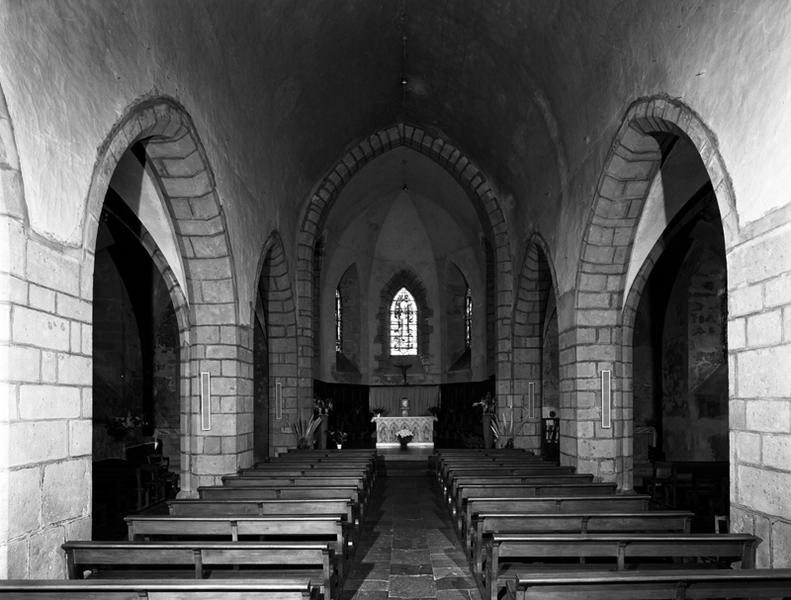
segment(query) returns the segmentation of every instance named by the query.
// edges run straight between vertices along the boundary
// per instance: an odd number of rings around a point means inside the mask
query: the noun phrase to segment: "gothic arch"
[[[513,369],[514,409],[521,409],[522,418],[526,419],[517,443],[533,451],[540,451],[541,416],[540,412],[542,391],[537,384],[542,381],[542,339],[545,329],[546,311],[550,294],[557,298],[557,279],[548,246],[543,238],[537,233],[533,233],[528,239],[521,271],[517,282],[512,322],[513,348]],[[530,406],[530,381],[534,382],[533,393],[533,406]]]
[[[232,254],[224,215],[206,153],[191,118],[182,106],[170,98],[153,98],[140,101],[129,107],[100,146],[88,193],[84,227],[83,250],[87,272],[92,272],[99,219],[111,178],[124,152],[136,143],[143,142],[147,159],[173,223],[177,245],[183,258],[187,284],[185,291],[189,328],[198,327],[192,337],[182,336],[181,343],[184,353],[181,360],[182,435],[181,486],[183,495],[193,495],[199,485],[217,482],[222,474],[238,470],[239,458],[236,452],[226,454],[219,460],[201,465],[191,459],[200,452],[202,435],[198,426],[197,402],[191,397],[199,391],[198,381],[191,381],[203,370],[215,376],[222,376],[208,360],[219,353],[236,355],[239,351],[238,301]],[[235,385],[221,385],[213,386],[212,394],[219,400],[225,396],[234,407],[239,400]],[[199,330],[202,326],[231,326],[233,335],[214,336]],[[235,412],[213,415],[214,422],[236,421]],[[84,282],[87,297],[92,297],[92,276]],[[225,430],[235,431],[236,427],[218,423]]]
[[[709,176],[719,208],[727,247],[735,242],[739,230],[732,187],[717,146],[716,138],[696,113],[679,101],[665,97],[639,99],[629,107],[609,152],[591,205],[577,273],[575,301],[575,323],[573,332],[561,332],[566,366],[571,375],[569,390],[575,397],[569,408],[561,409],[561,417],[576,422],[576,430],[561,431],[561,459],[565,462],[576,462],[581,471],[592,472],[603,479],[615,480],[621,489],[632,489],[632,427],[631,416],[632,382],[626,371],[623,353],[625,284],[631,250],[644,204],[652,181],[660,167],[661,153],[658,141],[652,135],[663,133],[686,137],[698,152]],[[612,372],[612,428],[606,429],[599,425],[600,404],[599,377],[604,369]]]
[[[258,327],[256,320],[263,325],[265,336],[268,386],[266,407],[259,404],[263,398],[254,395],[254,422],[256,408],[267,410],[267,441],[269,454],[280,452],[297,444],[293,433],[282,433],[281,428],[305,416],[300,413],[300,409],[312,408],[300,405],[297,385],[297,371],[296,312],[287,258],[279,232],[273,231],[263,245],[256,274],[253,303],[255,314],[251,327]],[[261,432],[251,431],[254,439],[262,440]],[[256,366],[256,352],[254,347],[254,370],[263,365]],[[276,392],[279,380],[281,392]],[[277,401],[283,402],[280,407],[275,406]],[[256,453],[263,452],[260,447]]]
[[[310,376],[314,354],[315,332],[313,321],[315,311],[313,277],[315,247],[328,214],[341,191],[357,172],[373,159],[397,147],[404,146],[423,154],[447,170],[458,182],[473,201],[485,227],[491,231],[495,252],[497,269],[496,326],[496,369],[500,395],[510,395],[510,371],[511,351],[510,324],[513,289],[513,277],[507,225],[495,191],[483,171],[459,149],[441,136],[420,127],[401,122],[375,132],[350,147],[321,180],[310,197],[302,217],[297,239],[297,261],[296,284],[300,323],[298,332],[300,387],[308,396],[312,383]]]

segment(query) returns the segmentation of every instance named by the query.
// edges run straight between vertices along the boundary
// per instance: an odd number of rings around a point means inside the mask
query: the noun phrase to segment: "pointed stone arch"
[[[433,160],[455,178],[471,199],[485,227],[490,233],[494,248],[497,273],[496,278],[495,348],[498,394],[502,398],[511,396],[510,375],[511,347],[510,324],[513,289],[512,263],[507,223],[495,190],[482,170],[456,146],[439,134],[411,124],[399,123],[379,130],[350,146],[340,159],[331,167],[310,196],[301,219],[297,240],[297,260],[296,283],[299,323],[299,356],[300,388],[307,397],[313,384],[310,375],[313,368],[314,344],[318,338],[314,319],[316,290],[314,284],[315,250],[328,214],[341,191],[357,172],[374,159],[392,149],[403,146],[419,152]]]
[[[253,327],[263,326],[266,348],[266,365],[256,363],[263,358],[254,343],[253,369],[257,370],[265,366],[267,373],[267,389],[254,391],[253,428],[249,433],[261,444],[266,434],[269,456],[273,456],[290,448],[296,447],[296,437],[293,432],[285,433],[281,429],[309,415],[300,413],[300,409],[313,408],[305,406],[300,407],[298,402],[297,341],[296,311],[288,261],[279,231],[273,231],[263,245],[256,274]],[[268,429],[265,433],[254,429],[265,421]],[[259,447],[255,450],[257,459],[262,454],[263,449]],[[266,410],[266,419],[262,418],[261,410]],[[265,390],[266,399],[261,396]]]
[[[625,368],[632,358],[623,354],[625,284],[632,246],[648,191],[661,163],[661,149],[655,134],[668,134],[686,137],[700,155],[711,182],[721,215],[726,248],[734,243],[738,234],[738,222],[732,185],[717,146],[717,139],[695,112],[678,100],[662,97],[639,99],[629,107],[605,162],[592,203],[582,246],[576,282],[574,321],[570,329],[561,332],[562,367],[569,374],[564,393],[573,395],[562,403],[561,418],[571,425],[561,432],[561,460],[565,463],[576,463],[581,472],[591,472],[600,479],[616,481],[621,489],[628,490],[632,488],[632,381]],[[603,370],[612,372],[612,428],[601,428],[600,377]]]
[[[173,224],[177,245],[183,257],[187,288],[185,292],[190,334],[181,341],[185,351],[181,360],[182,444],[182,468],[180,484],[183,495],[195,495],[198,486],[217,483],[222,475],[238,470],[244,446],[236,440],[245,398],[237,362],[245,359],[239,323],[237,287],[232,253],[224,214],[215,185],[214,176],[202,143],[190,116],[182,106],[170,98],[157,97],[139,101],[129,107],[100,146],[88,193],[82,250],[87,273],[92,273],[99,218],[111,178],[124,152],[136,143],[143,143],[146,156]],[[212,375],[211,395],[220,412],[212,415],[212,430],[202,431],[199,422],[199,386],[197,378],[202,371]],[[92,277],[84,277],[84,296],[92,298]],[[209,437],[212,451],[206,452]]]
[[[548,245],[538,233],[533,233],[528,239],[521,270],[517,281],[513,313],[513,366],[514,410],[516,420],[521,415],[525,422],[516,440],[518,445],[538,453],[541,449],[542,363],[542,351],[548,305],[555,305],[557,300],[550,302],[550,297],[557,298],[557,278]],[[531,382],[533,399],[531,403]]]

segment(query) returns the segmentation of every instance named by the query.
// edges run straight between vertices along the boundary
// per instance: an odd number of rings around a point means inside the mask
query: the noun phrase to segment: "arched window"
[[[417,306],[413,295],[403,286],[394,296],[390,308],[390,355],[417,355]]]
[[[343,331],[342,308],[342,298],[340,289],[336,288],[335,293],[335,346],[336,352],[343,352]]]
[[[469,287],[467,287],[465,295],[465,347],[469,350],[471,347],[472,323],[473,302],[471,291]]]

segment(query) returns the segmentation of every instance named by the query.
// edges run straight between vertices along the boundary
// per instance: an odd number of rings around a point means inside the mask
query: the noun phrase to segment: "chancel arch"
[[[695,114],[680,102],[664,98],[639,100],[630,107],[617,134],[598,184],[583,245],[575,298],[575,323],[571,330],[560,331],[562,368],[570,367],[569,393],[571,401],[561,403],[561,461],[576,463],[581,471],[588,471],[603,479],[616,481],[621,489],[630,490],[633,486],[633,390],[631,349],[623,341],[633,333],[626,330],[624,305],[633,254],[639,247],[637,236],[651,188],[663,175],[664,158],[678,137],[686,139],[700,158],[719,210],[725,246],[733,242],[737,228],[730,185],[713,136]],[[611,394],[605,395],[603,382],[609,376]]]
[[[337,213],[336,204],[341,196],[359,195],[360,181],[366,181],[372,165],[383,160],[390,163],[389,174],[384,181],[389,187],[387,193],[378,183],[377,194],[391,202],[401,194],[401,201],[426,193],[415,182],[402,178],[414,169],[398,163],[406,158],[407,165],[430,162],[443,176],[443,186],[448,187],[451,181],[459,189],[451,195],[462,198],[460,205],[475,224],[476,233],[482,229],[491,250],[492,306],[486,307],[483,295],[478,303],[480,314],[490,311],[492,321],[488,329],[497,341],[487,342],[492,352],[497,354],[490,361],[492,372],[501,383],[504,397],[510,394],[510,337],[506,333],[509,316],[505,307],[510,306],[512,293],[511,262],[506,222],[495,192],[481,170],[457,148],[441,137],[415,126],[400,123],[368,136],[352,147],[327,174],[311,196],[303,214],[298,239],[297,280],[300,314],[314,325],[300,328],[300,374],[309,372],[311,367],[307,357],[325,353],[323,349],[317,349],[316,330],[324,331],[323,326],[315,327],[315,320],[322,318],[316,311],[313,296],[328,292],[325,276],[331,279],[336,267],[330,263],[331,246],[338,243],[338,231],[327,237],[327,229],[333,230],[332,215]],[[465,255],[455,260],[475,263],[475,273],[485,273],[485,266],[474,249],[482,247],[476,238],[461,248],[436,247],[432,249],[433,256],[442,258],[443,253]],[[364,340],[376,334],[375,309],[363,308],[361,332]],[[473,377],[487,378],[485,360],[473,360],[476,365]],[[436,301],[431,310],[437,317],[441,314],[438,287],[431,292]],[[328,370],[323,357],[314,372],[321,377],[328,377]],[[371,279],[371,274],[363,265],[358,265],[361,282]],[[357,241],[372,243],[370,235],[359,232]],[[317,244],[322,244],[322,261],[315,260]],[[321,264],[321,283],[316,285],[316,267]],[[300,379],[300,389],[306,389],[312,382]],[[369,367],[363,357],[360,366],[362,372]],[[337,252],[348,250],[351,246],[345,243]],[[438,282],[439,276],[435,274],[429,278]],[[482,280],[478,289],[486,290]],[[436,240],[430,239],[428,243],[436,245]]]

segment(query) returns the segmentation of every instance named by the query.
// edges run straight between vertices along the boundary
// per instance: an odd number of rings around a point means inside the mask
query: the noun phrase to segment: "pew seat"
[[[587,560],[595,560],[597,569],[607,568],[608,563],[613,570],[622,571],[629,567],[637,569],[671,567],[667,560],[690,559],[712,559],[725,560],[729,564],[711,563],[727,568],[731,561],[740,561],[744,568],[754,568],[756,547],[762,541],[755,536],[743,534],[608,534],[495,534],[487,541],[486,558],[483,571],[476,573],[485,585],[487,599],[497,600],[499,589],[504,587],[508,576],[515,570],[526,574],[526,569],[543,571],[560,568],[577,570],[584,569]]]
[[[693,513],[686,511],[641,511],[632,512],[534,513],[507,513],[479,514],[473,529],[474,536],[471,542],[471,548],[474,570],[479,574],[483,569],[483,555],[488,539],[496,533],[534,534],[547,533],[565,534],[606,533],[672,533],[685,534],[689,533]]]
[[[507,600],[632,600],[636,598],[650,598],[654,600],[719,599],[752,598],[787,598],[791,590],[791,569],[750,569],[736,570],[714,569],[702,570],[674,569],[672,570],[605,572],[592,572],[520,573],[507,580]]]
[[[212,542],[208,541],[130,542],[70,541],[62,545],[66,555],[69,579],[96,578],[111,579],[144,578],[175,579],[193,577],[197,579],[215,578],[292,577],[308,578],[316,584],[324,598],[337,597],[333,567],[333,553],[327,544],[284,542]]]

